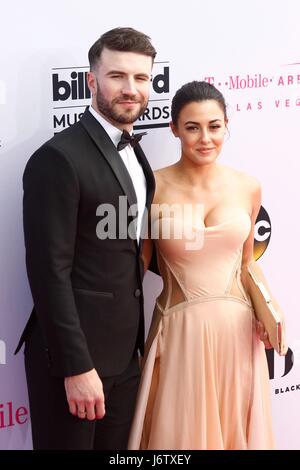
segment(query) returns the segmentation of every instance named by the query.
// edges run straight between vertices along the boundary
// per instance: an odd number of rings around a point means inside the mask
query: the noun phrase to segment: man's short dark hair
[[[101,54],[104,48],[115,51],[133,52],[152,57],[153,62],[156,55],[156,50],[152,45],[149,37],[143,33],[129,27],[118,27],[104,33],[90,48],[88,55],[90,66],[90,70],[93,70],[98,64],[101,58]]]

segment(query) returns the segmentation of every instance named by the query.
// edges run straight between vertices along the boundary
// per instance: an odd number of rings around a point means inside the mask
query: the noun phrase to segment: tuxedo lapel
[[[144,173],[146,179],[147,187],[146,206],[149,211],[150,207],[150,206],[153,199],[155,188],[155,181],[154,177],[153,172],[147,159],[140,145],[139,144],[135,146],[135,153],[139,162],[141,165],[143,169]]]
[[[154,194],[155,190],[155,179],[152,170],[148,161],[140,145],[139,144],[135,146],[135,153],[139,162],[143,169],[145,175],[147,187],[146,203],[146,207],[143,216],[142,221],[140,241],[139,246],[139,250],[142,251],[143,245],[143,241],[146,234],[147,236],[147,229],[149,222],[150,209]]]
[[[137,203],[137,200],[133,184],[126,168],[116,148],[110,138],[101,125],[92,115],[88,110],[86,110],[80,121],[80,122],[93,140],[110,166],[125,194],[127,197],[129,207]]]

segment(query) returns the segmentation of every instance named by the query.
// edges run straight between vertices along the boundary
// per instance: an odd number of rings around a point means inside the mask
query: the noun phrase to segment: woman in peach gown
[[[146,346],[141,382],[128,449],[273,449],[268,370],[264,345],[260,339],[256,324],[243,277],[243,268],[253,257],[254,226],[261,203],[259,183],[252,177],[217,163],[217,158],[222,148],[227,124],[226,105],[222,94],[213,86],[205,82],[191,82],[179,89],[172,102],[172,132],[181,141],[181,157],[178,162],[156,172],[157,189],[151,213],[152,231],[159,233],[155,241],[158,264],[164,283],[163,291],[157,300]],[[149,263],[150,241],[145,242],[145,263]],[[171,236],[164,236],[169,229]]]

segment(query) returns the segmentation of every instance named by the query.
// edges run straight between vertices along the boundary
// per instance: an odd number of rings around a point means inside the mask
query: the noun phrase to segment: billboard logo
[[[87,84],[87,74],[90,68],[87,66],[83,67],[75,67],[53,68],[52,73],[53,120],[53,126],[54,134],[62,130],[79,121],[85,110],[90,105],[91,99],[91,94]],[[162,62],[154,62],[153,66],[150,93],[148,105],[144,113],[134,125],[134,129],[156,128],[169,126],[170,111],[170,68],[168,62],[164,61]]]
[[[157,94],[168,93],[169,93],[169,84],[170,86],[169,77],[169,67],[165,66],[164,65],[162,72],[160,73],[156,73],[156,74],[152,80],[152,83],[153,89]]]
[[[4,341],[2,340],[0,340],[0,366],[2,363],[2,365],[6,364],[6,345]]]
[[[58,73],[54,73],[52,76],[52,82],[53,100],[54,102],[61,101],[65,101],[71,98],[71,100],[84,99],[90,99],[91,95],[90,91],[87,85],[87,72],[79,72],[73,71],[70,75],[71,80],[61,79],[60,78]]]

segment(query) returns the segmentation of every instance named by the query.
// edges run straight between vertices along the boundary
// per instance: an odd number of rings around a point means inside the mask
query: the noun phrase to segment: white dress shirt
[[[118,152],[131,178],[133,184],[137,199],[138,214],[137,221],[137,242],[139,242],[141,230],[141,225],[146,203],[146,179],[142,168],[136,157],[134,150],[130,144],[125,147],[125,148]],[[114,126],[100,115],[92,106],[88,106],[91,113],[102,126],[116,147],[121,139],[122,131]],[[134,212],[132,217],[136,218],[136,212]]]

